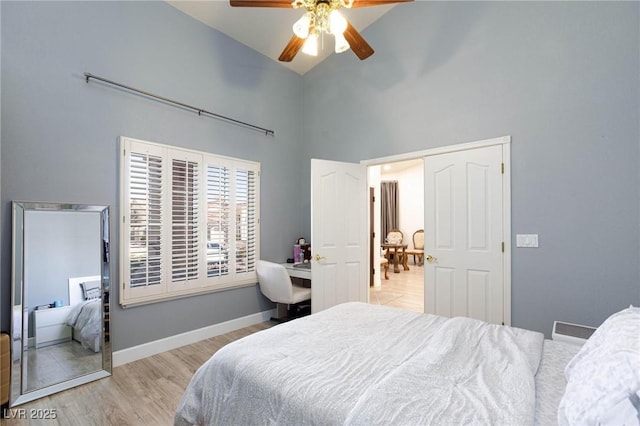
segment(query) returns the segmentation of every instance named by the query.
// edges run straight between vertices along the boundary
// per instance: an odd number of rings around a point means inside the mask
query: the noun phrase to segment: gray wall
[[[512,320],[518,326],[550,333],[553,319],[598,326],[610,313],[640,302],[639,151],[640,64],[639,2],[417,2],[396,6],[371,29],[362,33],[377,52],[363,64],[351,54],[334,55],[304,77],[306,157],[355,161],[508,135],[512,135]],[[515,233],[539,233],[539,249],[515,248]]]
[[[301,127],[296,119],[302,97],[302,78],[263,56],[196,21],[163,2],[1,2],[2,140],[1,168],[2,254],[10,253],[10,200],[74,202],[112,206],[112,259],[118,259],[118,188],[119,182],[117,138],[121,135],[262,162],[262,258],[284,261],[303,225],[302,202],[297,198],[303,185],[297,177],[308,169],[298,162],[282,160],[300,156]],[[113,302],[112,329],[114,351],[269,309],[273,306],[254,286],[240,289],[148,305],[124,310]],[[276,131],[275,137],[214,119],[204,117],[96,83],[84,83],[85,71]],[[2,330],[9,330],[10,256],[2,255],[1,272]],[[118,277],[117,262],[112,262],[112,276]],[[118,301],[117,291],[111,300]]]

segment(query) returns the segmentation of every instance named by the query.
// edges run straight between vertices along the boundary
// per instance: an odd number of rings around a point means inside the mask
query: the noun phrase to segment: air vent
[[[581,325],[562,322],[558,321],[554,321],[552,336],[553,340],[579,345],[583,345],[591,335],[595,332],[596,328]]]

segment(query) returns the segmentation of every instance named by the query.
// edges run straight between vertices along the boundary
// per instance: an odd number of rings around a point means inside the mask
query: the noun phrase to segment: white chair
[[[260,289],[264,296],[273,302],[280,304],[286,304],[288,312],[291,306],[311,299],[311,289],[294,284],[284,266],[283,265],[262,260],[257,261],[257,272]],[[271,318],[280,321],[288,319]]]

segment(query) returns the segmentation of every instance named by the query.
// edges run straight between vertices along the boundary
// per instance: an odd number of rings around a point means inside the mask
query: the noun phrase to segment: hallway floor
[[[369,292],[369,300],[371,304],[375,304],[392,306],[419,312],[424,312],[424,270],[423,266],[414,265],[411,257],[408,263],[410,271],[405,271],[401,268],[401,273],[393,273],[393,265],[388,272],[389,280],[385,280],[383,271],[381,287],[370,287]]]

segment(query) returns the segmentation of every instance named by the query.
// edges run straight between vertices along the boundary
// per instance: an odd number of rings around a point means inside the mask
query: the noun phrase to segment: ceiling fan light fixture
[[[337,9],[331,12],[328,17],[329,25],[330,32],[335,35],[339,34],[343,34],[347,27],[347,22],[345,18],[339,13]]]
[[[335,52],[339,53],[350,49],[360,60],[364,60],[373,55],[374,51],[354,26],[337,11],[342,8],[359,8],[380,5],[411,2],[415,0],[230,0],[230,6],[235,7],[262,7],[271,8],[294,9],[305,8],[305,14],[293,24],[293,35],[278,58],[281,62],[291,62],[300,51],[308,55],[318,56],[318,37],[327,34],[332,34],[335,38]]]
[[[308,13],[305,13],[299,20],[294,23],[293,27],[293,31],[296,36],[302,39],[306,39],[309,34],[309,29],[311,24],[311,20]]]
[[[318,37],[316,33],[314,32],[309,35],[306,40],[302,48],[302,52],[308,55],[313,56],[317,56],[318,54]]]
[[[335,34],[335,52],[337,53],[341,53],[349,49],[350,45],[346,39],[343,34]]]

